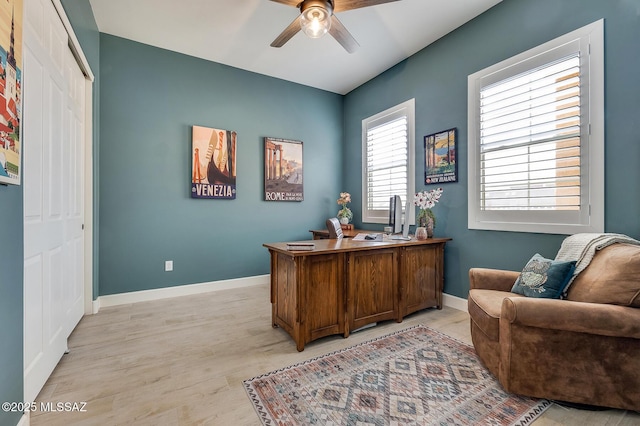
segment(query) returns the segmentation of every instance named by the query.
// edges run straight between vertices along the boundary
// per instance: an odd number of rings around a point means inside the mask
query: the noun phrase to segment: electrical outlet
[[[172,260],[169,260],[165,261],[165,271],[170,272],[168,271],[173,271],[173,262]]]

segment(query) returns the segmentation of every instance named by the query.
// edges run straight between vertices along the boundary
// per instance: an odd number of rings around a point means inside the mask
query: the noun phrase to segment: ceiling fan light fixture
[[[310,38],[320,38],[328,32],[331,26],[331,11],[321,6],[313,6],[306,8],[302,11],[301,16],[300,23],[302,31]]]

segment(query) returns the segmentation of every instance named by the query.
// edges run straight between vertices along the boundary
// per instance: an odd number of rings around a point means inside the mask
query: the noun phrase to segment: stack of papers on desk
[[[383,234],[381,233],[359,233],[352,239],[355,241],[383,241]]]

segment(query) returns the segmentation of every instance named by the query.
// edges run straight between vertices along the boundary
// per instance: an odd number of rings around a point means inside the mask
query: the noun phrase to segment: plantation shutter
[[[367,140],[366,145],[367,205],[367,211],[388,211],[390,197],[394,195],[400,195],[404,204],[407,198],[408,186],[408,117],[403,113],[398,116],[386,117],[383,123],[367,129],[366,136]]]
[[[581,85],[580,60],[579,51],[570,55],[517,75],[480,88],[480,210],[581,210]]]
[[[599,20],[469,75],[468,80],[468,227],[473,229],[560,234],[572,234],[582,232],[604,233],[604,20]]]

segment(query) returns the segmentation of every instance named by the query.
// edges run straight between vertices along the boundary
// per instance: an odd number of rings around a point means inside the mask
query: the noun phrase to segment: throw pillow
[[[558,261],[547,259],[537,253],[528,262],[515,282],[511,291],[515,293],[530,297],[560,299],[563,290],[573,274],[575,267],[575,261]]]

